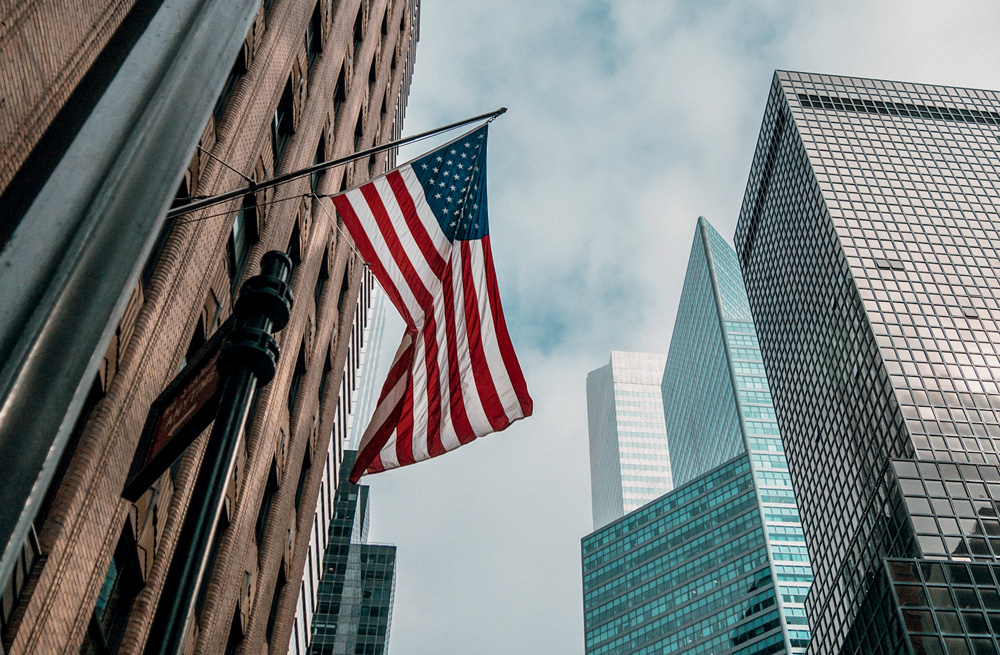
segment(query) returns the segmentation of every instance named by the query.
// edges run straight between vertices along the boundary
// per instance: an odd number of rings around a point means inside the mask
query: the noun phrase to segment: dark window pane
[[[242,51],[237,57],[227,77],[226,81],[213,109],[213,116],[216,123],[220,121],[240,79],[246,72]]]
[[[321,37],[322,31],[322,22],[320,5],[318,2],[315,7],[310,21],[307,25],[307,29],[305,39],[308,64],[308,68],[310,72],[317,56],[322,51],[322,41]]]
[[[923,587],[918,585],[914,585],[896,584],[895,588],[900,601],[901,605],[906,606],[928,606],[928,600]]]
[[[274,497],[278,489],[277,476],[273,464],[271,469],[262,499],[255,526],[255,540],[259,549],[267,526],[269,515],[273,502]]]
[[[964,630],[959,619],[957,612],[947,612],[937,611],[936,615],[942,631],[946,633],[953,633],[960,634],[964,632]]]
[[[272,122],[272,146],[275,172],[277,170],[289,138],[294,131],[293,110],[293,94],[291,77],[289,78],[274,114]]]

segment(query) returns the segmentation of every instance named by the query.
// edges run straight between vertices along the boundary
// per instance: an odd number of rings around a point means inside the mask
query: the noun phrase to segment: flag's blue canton
[[[424,190],[426,198],[444,233],[450,241],[480,239],[488,234],[486,175],[486,147],[487,125],[414,161],[411,165]]]

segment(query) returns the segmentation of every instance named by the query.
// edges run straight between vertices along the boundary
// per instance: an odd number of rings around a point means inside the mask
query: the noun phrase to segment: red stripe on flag
[[[414,202],[408,190],[401,174],[396,170],[388,174],[387,179],[409,229],[414,239],[435,276],[441,279],[447,264],[434,245],[425,227],[421,221]]]
[[[366,470],[365,473],[374,473],[381,472],[385,470],[385,468],[381,460],[380,454],[376,456],[376,457]],[[352,482],[356,484],[358,480],[352,480]],[[353,470],[352,472],[352,478],[353,476]]]
[[[470,422],[465,408],[458,362],[454,291],[451,280],[454,265],[452,261],[447,268],[448,281],[443,285],[443,305],[445,312],[445,331],[448,362],[450,410],[452,424],[459,442],[464,444],[474,440],[476,436]]]
[[[425,361],[427,376],[427,401],[428,405],[427,428],[427,447],[429,455],[433,457],[445,453],[444,449],[440,439],[441,421],[441,406],[440,373],[438,365],[438,354],[437,327],[433,311],[427,314],[424,327]]]
[[[475,384],[487,417],[494,431],[502,430],[508,426],[510,421],[505,412],[495,387],[486,357],[482,340],[480,312],[476,287],[470,262],[471,250],[468,242],[461,241],[462,279],[464,287],[465,319],[468,344]]]
[[[366,184],[360,188],[372,213],[396,264],[425,315],[432,301],[430,294],[406,253],[379,194],[374,184]]]
[[[357,455],[350,477],[351,482],[356,483],[364,472],[370,468],[373,464],[395,429],[400,420],[407,393],[393,408],[390,413]],[[393,364],[382,390],[377,407],[381,407],[388,394],[399,382],[404,376],[408,377],[413,365],[414,349],[413,333],[409,332],[404,335],[404,340],[410,337],[410,343]],[[381,460],[377,466],[381,466]]]
[[[489,300],[498,343],[507,373],[520,404],[522,412],[525,417],[530,416],[533,410],[533,401],[529,395],[524,377],[510,339],[503,312],[495,273],[490,239],[488,235],[481,239],[484,257]]]
[[[355,245],[372,270],[375,276],[381,283],[390,300],[400,313],[407,323],[412,325],[414,321],[407,308],[398,290],[392,283],[391,279],[377,254],[361,224],[346,194],[342,194],[333,198],[336,209],[343,219],[346,227],[355,241]]]
[[[412,446],[414,422],[414,399],[413,378],[411,374],[407,379],[406,388],[401,405],[400,419],[396,427],[396,440],[395,447],[396,455],[399,466],[415,463]]]

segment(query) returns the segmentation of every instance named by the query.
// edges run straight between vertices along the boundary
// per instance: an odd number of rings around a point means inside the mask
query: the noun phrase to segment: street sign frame
[[[222,342],[235,328],[235,314],[221,325],[156,399],[150,407],[121,497],[135,503],[152,485],[212,423],[217,412],[222,385],[222,380],[217,367]]]

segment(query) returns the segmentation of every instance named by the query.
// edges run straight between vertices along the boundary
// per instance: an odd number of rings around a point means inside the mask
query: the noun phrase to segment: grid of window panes
[[[353,651],[349,651],[347,655],[380,655],[386,653],[394,598],[396,550],[395,546],[366,544],[361,546],[359,556],[361,572],[361,598],[357,636]]]
[[[862,655],[913,655],[903,625],[902,616],[885,567],[880,564],[871,580],[871,584],[865,595],[858,612],[858,616],[845,640],[842,652]]]
[[[894,461],[894,467],[921,553],[926,558],[975,559],[1000,559],[1000,519],[997,514],[1000,500],[1000,469],[994,465],[961,464],[939,461],[905,461]]]
[[[890,526],[894,519],[891,459],[915,459],[986,463],[999,462],[992,437],[1000,436],[1000,389],[996,386],[998,329],[996,321],[1000,261],[996,253],[1000,181],[994,148],[1000,135],[1000,99],[995,92],[778,71],[769,98],[737,230],[736,241],[767,368],[816,577],[807,605],[815,636],[810,649],[818,653],[838,653],[882,556],[910,556]]]
[[[758,655],[789,652],[780,617],[776,586],[768,558],[763,527],[748,456],[736,458],[582,539],[586,655],[721,654]]]
[[[784,617],[788,627],[793,652],[804,652],[810,640],[805,602],[813,577],[794,493],[762,363],[753,322],[726,320],[724,324],[740,405],[748,450],[753,464],[753,473],[764,516],[765,530],[778,584]]]
[[[900,608],[904,629],[915,655],[997,655],[1000,630],[1000,565],[983,563],[936,562],[911,560],[887,560],[886,564],[896,605]]]
[[[386,652],[390,627],[394,589],[395,546],[367,545],[368,486],[351,484],[347,479],[356,455],[355,451],[345,451],[341,480],[335,494],[333,516],[329,525],[329,536],[318,587],[316,607],[311,620],[312,631],[308,652],[312,655],[381,655]]]
[[[750,454],[755,485],[764,514],[766,541],[779,589],[782,610],[793,651],[802,653],[810,641],[804,601],[812,581],[812,573],[754,325],[735,252],[703,217],[699,219],[665,371],[662,388],[673,465],[687,475],[699,475],[724,461],[723,454],[733,449]]]
[[[721,323],[706,231],[711,229],[703,218],[699,220],[689,259],[661,385],[662,404],[666,415],[666,428],[669,439],[672,470],[677,484],[684,484],[721,463],[746,451],[740,428],[739,411],[735,396]]]
[[[673,488],[673,483],[659,385],[663,372],[665,355],[612,351],[609,365],[589,373],[587,383],[593,512],[595,528],[604,525],[658,497]]]

